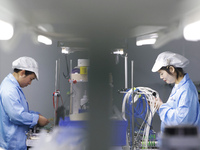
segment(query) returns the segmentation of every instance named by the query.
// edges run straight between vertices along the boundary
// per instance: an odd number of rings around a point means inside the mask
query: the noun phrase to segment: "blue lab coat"
[[[39,118],[39,113],[33,111],[29,111],[29,107],[22,89],[15,78],[12,74],[9,74],[2,82],[0,86],[0,147],[1,147],[7,150],[25,150],[27,149],[26,144],[26,133],[28,132],[29,128],[34,126],[36,125]]]
[[[179,84],[178,84],[174,86],[167,102],[160,106],[159,110],[159,114],[161,121],[161,131],[163,131],[165,126],[185,125],[191,125],[200,126],[200,109],[197,90],[191,79],[190,79],[188,74],[186,74]]]

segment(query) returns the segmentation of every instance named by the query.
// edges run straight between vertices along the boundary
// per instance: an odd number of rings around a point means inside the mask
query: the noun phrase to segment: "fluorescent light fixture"
[[[10,24],[6,22],[0,20],[0,40],[8,40],[12,38],[14,31],[13,26]]]
[[[136,38],[136,45],[139,46],[146,45],[150,45],[155,44],[156,40],[158,36],[158,34],[156,33],[151,33],[153,34],[149,34],[141,36]]]
[[[70,47],[62,47],[61,53],[62,52],[64,54],[69,54],[70,50]]]
[[[192,23],[185,26],[183,31],[183,35],[186,40],[191,41],[199,41],[200,39],[200,21],[199,21]]]
[[[124,54],[124,50],[122,49],[115,49],[112,54],[116,54],[123,55]]]
[[[51,39],[46,37],[42,35],[38,35],[38,42],[48,45],[52,45],[52,40]]]

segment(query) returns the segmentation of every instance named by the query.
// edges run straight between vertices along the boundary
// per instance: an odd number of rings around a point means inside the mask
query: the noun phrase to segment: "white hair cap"
[[[185,66],[189,64],[189,60],[183,56],[179,54],[168,51],[164,52],[163,52],[159,54],[156,60],[152,69],[152,72],[156,72],[160,70],[163,66],[164,67],[171,65],[175,67],[177,67],[182,68],[187,67]]]
[[[30,71],[35,73],[37,79],[39,79],[38,69],[38,65],[37,63],[33,58],[24,56],[25,57],[21,57],[12,62],[12,68],[15,69],[15,68],[18,69]]]

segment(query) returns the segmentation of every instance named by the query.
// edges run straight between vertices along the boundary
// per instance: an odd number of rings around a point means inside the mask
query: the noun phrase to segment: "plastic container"
[[[127,121],[121,120],[112,120],[111,123],[111,145],[114,146],[122,146],[126,145],[126,132],[128,124]]]
[[[80,69],[80,74],[84,75],[82,74],[88,74],[87,71],[87,67],[85,66],[81,66]]]

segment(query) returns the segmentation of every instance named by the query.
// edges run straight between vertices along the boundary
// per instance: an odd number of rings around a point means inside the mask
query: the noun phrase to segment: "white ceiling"
[[[200,2],[199,0],[0,0],[1,3],[0,8],[0,19],[3,19],[7,21],[11,21],[18,28],[22,27],[27,30],[37,33],[42,33],[57,40],[69,42],[72,41],[82,41],[94,39],[100,40],[109,39],[122,39],[132,37],[134,37],[143,33],[152,32],[163,27],[170,28],[178,25],[191,14],[199,10]],[[43,31],[37,27],[41,25],[48,31]]]

